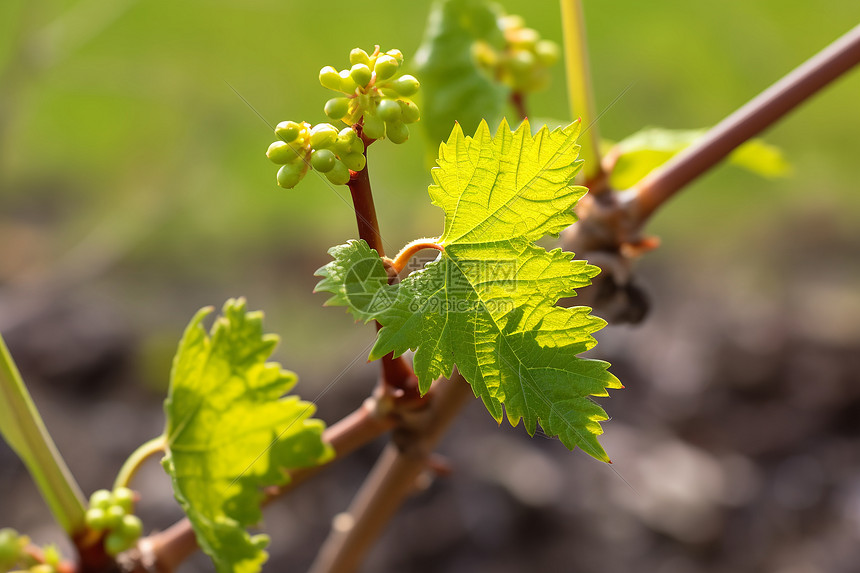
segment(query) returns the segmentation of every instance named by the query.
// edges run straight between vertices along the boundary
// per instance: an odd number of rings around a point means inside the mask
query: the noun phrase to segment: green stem
[[[82,492],[53,442],[40,416],[1,335],[0,336],[0,431],[5,439],[26,465],[55,518],[67,533],[73,536],[84,529],[85,501]]]
[[[166,439],[163,434],[146,442],[140,446],[130,455],[121,468],[114,482],[114,489],[122,487],[128,487],[130,483],[137,471],[148,458],[160,452],[164,452],[166,444]]]
[[[605,180],[600,154],[600,137],[597,122],[598,115],[595,108],[584,18],[581,0],[561,0],[561,12],[564,42],[565,63],[569,100],[572,118],[581,117],[582,131],[578,142],[581,146],[580,158],[584,160],[583,171],[587,183]],[[597,188],[590,191],[599,193],[603,189]]]

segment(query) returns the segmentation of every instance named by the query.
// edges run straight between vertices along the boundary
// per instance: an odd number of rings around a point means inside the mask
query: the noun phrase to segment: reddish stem
[[[417,377],[412,368],[402,356],[394,357],[392,352],[383,356],[380,360],[382,373],[380,381],[387,386],[399,393],[398,396],[405,399],[416,400],[421,399]],[[376,323],[377,331],[383,327],[380,324]]]
[[[385,256],[369,178],[367,163],[360,172],[354,172],[348,184],[351,194],[360,238],[366,241],[369,246],[378,252],[380,258]],[[418,390],[416,378],[411,367],[403,357],[394,358],[391,353],[381,358],[382,382],[392,388],[400,390],[411,397],[417,397]],[[376,323],[377,331],[382,327]]]
[[[369,179],[368,166],[366,165],[361,171],[355,172],[348,183],[353,202],[359,234],[360,238],[366,241],[369,246],[378,252],[380,257],[385,256]]]
[[[527,109],[525,103],[525,96],[523,92],[517,91],[513,91],[510,96],[510,101],[512,105],[516,111],[521,121],[527,119],[528,115]]]

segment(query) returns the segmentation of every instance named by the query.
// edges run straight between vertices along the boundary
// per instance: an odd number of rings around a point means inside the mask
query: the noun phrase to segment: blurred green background
[[[356,234],[345,187],[334,192],[314,176],[289,192],[274,186],[274,169],[262,155],[273,135],[231,86],[271,124],[286,119],[321,121],[326,93],[315,76],[322,65],[344,66],[351,47],[399,46],[409,57],[420,42],[429,3],[386,0],[360,5],[332,0],[322,9],[313,3],[255,0],[239,2],[142,0],[4,1],[0,6],[0,114],[0,222],[8,235],[0,269],[5,280],[38,270],[109,264],[94,275],[124,285],[114,292],[144,310],[141,320],[167,320],[175,333],[200,304],[219,304],[227,294],[248,294],[252,306],[268,309],[271,326],[289,341],[283,350],[299,373],[316,364],[313,350],[347,326],[339,312],[307,307],[304,296],[315,283],[309,272],[326,262],[325,248]],[[824,2],[814,8],[775,1],[705,3],[679,1],[586,3],[598,108],[607,110],[599,122],[604,137],[617,140],[647,125],[694,129],[711,125],[860,20],[860,5],[854,2]],[[777,126],[766,138],[784,149],[797,172],[790,180],[765,181],[721,168],[694,185],[659,216],[651,229],[665,239],[659,258],[725,256],[727,265],[737,251],[790,218],[821,211],[840,232],[856,234],[860,195],[855,192],[857,107],[860,77],[855,73]],[[369,160],[384,236],[394,248],[415,237],[436,235],[442,217],[427,201],[426,145],[417,132],[406,146],[375,145]],[[561,41],[556,4],[512,1],[504,5],[550,38]],[[533,116],[568,118],[561,64],[551,89],[530,99]],[[175,316],[152,311],[166,306],[177,312]]]
[[[1,0],[0,17],[0,326],[5,332],[37,321],[46,308],[68,298],[110,315],[102,323],[85,313],[82,329],[110,323],[133,338],[134,382],[145,387],[153,404],[162,398],[172,353],[183,327],[197,309],[241,294],[267,313],[267,329],[283,336],[277,358],[300,375],[299,391],[310,400],[360,356],[372,338],[371,326],[355,326],[341,309],[322,309],[323,296],[312,296],[313,271],[327,262],[326,248],[357,236],[346,187],[331,188],[313,175],[289,192],[275,186],[275,167],[263,155],[273,136],[257,112],[271,125],[286,119],[320,122],[329,93],[317,83],[319,67],[345,67],[350,48],[399,47],[409,60],[420,43],[430,3],[387,0],[364,3],[330,0],[324,3],[269,0]],[[858,143],[860,76],[855,70],[766,133],[764,139],[782,148],[795,170],[790,179],[766,180],[723,166],[712,171],[667,205],[649,227],[664,243],[638,265],[658,291],[656,320],[673,321],[681,311],[665,310],[675,290],[729,291],[728,301],[750,298],[790,313],[798,290],[815,313],[815,329],[856,340],[860,335],[860,224]],[[601,134],[616,141],[646,126],[688,129],[712,125],[860,21],[860,3],[846,0],[794,4],[776,0],[706,2],[621,0],[585,3]],[[407,145],[376,144],[368,160],[383,234],[392,251],[413,238],[438,234],[443,217],[428,201],[427,145],[417,128]],[[551,40],[562,41],[556,2],[507,0],[501,4]],[[562,66],[558,64],[551,89],[529,98],[533,117],[568,118]],[[33,336],[44,346],[68,351],[69,331],[49,326]],[[366,395],[367,384],[342,391],[346,405],[319,412],[331,422]],[[635,333],[615,343],[609,328],[606,356],[636,343]],[[152,435],[131,436],[132,445]],[[159,419],[145,423],[157,431]]]

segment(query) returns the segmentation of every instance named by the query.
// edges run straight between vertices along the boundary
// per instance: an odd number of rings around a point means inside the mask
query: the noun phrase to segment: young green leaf
[[[619,189],[627,189],[633,186],[651,171],[661,165],[705,135],[708,130],[673,130],[658,128],[646,128],[626,138],[614,146],[617,159],[610,175],[612,187]],[[751,139],[732,152],[728,158],[729,163],[766,178],[785,177],[791,172],[791,167],[779,148],[769,144],[760,139]]]
[[[455,121],[460,123],[470,134],[484,117],[495,126],[503,115],[509,92],[508,87],[495,81],[479,68],[472,53],[474,42],[482,41],[498,49],[503,48],[505,40],[497,19],[501,13],[497,5],[486,0],[445,0],[435,3],[429,18],[424,40],[415,57],[415,61],[425,96],[422,108],[422,122],[433,141],[442,142],[447,137]]]
[[[248,535],[246,528],[260,521],[261,487],[282,484],[287,480],[285,470],[319,464],[331,456],[331,449],[321,441],[323,422],[311,418],[315,406],[294,396],[283,397],[296,383],[296,375],[267,360],[277,343],[277,336],[263,333],[261,312],[246,312],[244,299],[227,301],[208,336],[201,323],[213,309],[200,310],[187,327],[174,360],[168,397],[165,403],[167,418],[165,433],[167,446],[163,464],[171,479],[175,495],[190,519],[201,548],[212,558],[218,572],[252,573],[258,571],[265,560],[266,535]]]
[[[435,378],[450,376],[455,365],[499,422],[504,409],[512,426],[522,418],[527,431],[533,435],[539,422],[546,433],[558,436],[569,449],[578,446],[597,459],[609,461],[597,438],[607,414],[589,397],[607,395],[607,388],[622,387],[603,362],[576,357],[596,343],[592,334],[606,324],[585,307],[565,308],[554,306],[558,298],[575,295],[575,289],[587,285],[600,270],[558,249],[549,252],[533,243],[542,236],[556,234],[577,220],[571,210],[587,189],[568,185],[582,165],[577,159],[579,123],[551,132],[545,128],[532,137],[527,121],[512,133],[504,120],[494,138],[483,121],[473,137],[465,137],[458,125],[440,149],[439,167],[432,171],[436,184],[429,189],[433,203],[445,210],[444,232],[435,242],[442,250],[437,259],[390,287],[381,260],[364,242],[355,241],[329,251],[336,259],[318,272],[323,278],[316,289],[334,294],[326,304],[347,306],[358,319],[375,319],[383,325],[371,354],[372,360],[391,352],[396,356],[415,349],[414,366],[423,393]]]

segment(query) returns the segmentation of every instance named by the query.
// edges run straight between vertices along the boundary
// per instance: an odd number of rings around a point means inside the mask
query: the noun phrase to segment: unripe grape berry
[[[399,68],[399,63],[394,57],[387,55],[382,55],[377,58],[374,69],[378,81],[384,81],[394,76]]]
[[[336,159],[335,155],[330,149],[321,149],[313,152],[311,156],[311,166],[316,170],[322,173],[326,173],[334,167]]]
[[[283,165],[277,172],[277,182],[280,187],[290,189],[296,186],[303,177],[305,172],[306,166],[303,162]]]
[[[378,105],[376,112],[381,119],[386,122],[392,122],[400,119],[401,109],[397,102],[391,99],[382,99]]]
[[[530,50],[534,48],[540,37],[539,33],[535,30],[531,28],[522,28],[515,31],[507,32],[506,37],[507,41],[514,46]]]
[[[132,544],[118,532],[112,532],[105,538],[104,545],[105,552],[112,556],[115,556],[129,548]]]
[[[0,529],[0,567],[11,564],[18,560],[21,550],[21,546],[17,532],[13,529],[9,528]]]
[[[120,506],[118,505],[110,505],[105,512],[105,519],[106,527],[112,529],[118,528],[127,512]]]
[[[349,151],[351,153],[364,153],[365,147],[363,140],[359,138],[357,138],[351,143]]]
[[[389,140],[396,144],[404,143],[409,138],[409,129],[403,122],[399,121],[386,123],[386,133]]]
[[[342,70],[339,72],[340,84],[339,90],[345,93],[350,94],[354,93],[358,86],[357,82],[354,80],[350,74],[350,70]]]
[[[383,84],[377,88],[377,92],[381,95],[382,98],[397,99],[402,98],[401,94],[390,88],[389,84]]]
[[[275,141],[267,148],[266,156],[275,164],[280,165],[288,163],[294,160],[297,155],[296,151],[288,144],[281,141]]]
[[[355,141],[360,141],[357,132],[352,127],[348,127],[341,130],[334,145],[332,146],[338,155],[342,155],[350,152],[352,146]]]
[[[349,58],[352,65],[359,64],[364,64],[369,66],[370,62],[370,57],[363,49],[359,48],[355,48],[351,50]]]
[[[331,183],[338,185],[344,185],[348,183],[350,179],[350,174],[348,169],[344,163],[340,161],[336,161],[332,169],[325,174]]]
[[[345,142],[346,144],[350,144],[358,138],[356,131],[351,127],[346,127],[338,132],[338,141]]]
[[[99,508],[105,510],[111,505],[112,499],[111,492],[105,489],[96,490],[90,497],[89,502],[90,508]]]
[[[347,115],[349,110],[349,104],[350,100],[347,98],[332,98],[327,101],[324,108],[325,113],[330,119],[337,120],[341,119]]]
[[[336,155],[341,156],[345,155],[351,152],[351,143],[350,143],[339,138],[335,143],[331,148],[331,149]]]
[[[363,122],[363,133],[370,139],[379,139],[385,136],[385,122],[373,113],[368,112],[363,115],[364,124]]]
[[[398,103],[401,109],[401,120],[406,124],[417,122],[420,118],[420,112],[418,107],[414,102],[407,100],[399,100]]]
[[[530,51],[524,50],[515,50],[509,61],[510,64],[511,72],[516,75],[521,75],[529,72],[535,63],[535,57]]]
[[[335,68],[331,66],[325,66],[320,71],[319,76],[319,80],[322,86],[336,91],[340,91],[341,80],[340,76]]]
[[[372,76],[372,72],[369,66],[363,63],[357,63],[352,66],[350,70],[350,75],[358,86],[363,87],[367,85]]]
[[[389,85],[390,88],[395,90],[399,94],[403,96],[410,96],[415,94],[419,89],[420,85],[417,79],[414,76],[406,74],[392,81]]]
[[[85,524],[91,529],[95,531],[103,531],[107,526],[107,517],[104,509],[96,507],[92,507],[85,512]]]
[[[338,130],[333,125],[326,123],[322,123],[313,127],[310,133],[310,144],[313,149],[320,149],[330,147],[336,140],[338,136]]]
[[[397,49],[387,50],[386,55],[393,57],[397,61],[400,66],[404,62],[404,57],[401,51]]]
[[[366,158],[363,153],[349,153],[342,156],[341,160],[346,166],[349,169],[357,172],[362,170],[366,165]]]
[[[112,492],[112,500],[114,504],[123,508],[127,513],[131,513],[133,510],[135,495],[133,491],[126,487],[119,487]]]
[[[142,521],[135,515],[125,515],[121,524],[117,531],[128,541],[136,541],[141,536],[143,529]]]
[[[555,42],[548,40],[541,40],[536,45],[534,51],[537,58],[540,63],[545,66],[549,66],[555,63],[559,57],[559,47]]]
[[[504,30],[507,30],[517,28],[522,28],[525,26],[525,22],[523,18],[518,15],[513,14],[501,17],[498,21],[499,27]]]
[[[278,124],[275,129],[275,133],[281,141],[288,143],[296,140],[300,135],[302,128],[301,124],[291,121],[285,121]]]

